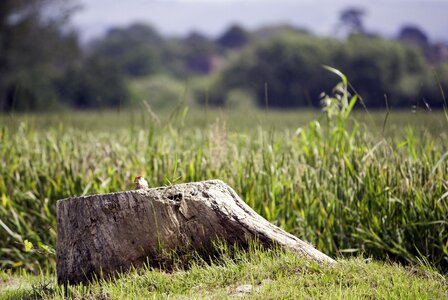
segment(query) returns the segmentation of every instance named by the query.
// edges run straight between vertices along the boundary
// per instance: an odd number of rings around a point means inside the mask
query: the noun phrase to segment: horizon
[[[448,9],[448,1],[439,0],[425,1],[419,0],[369,1],[365,0],[349,1],[344,0],[336,2],[329,0],[320,0],[318,5],[309,0],[292,1],[288,0],[265,0],[261,1],[243,0],[130,0],[125,3],[110,3],[106,0],[81,0],[82,9],[73,16],[72,23],[79,33],[82,40],[86,41],[100,37],[109,29],[115,27],[124,27],[134,23],[143,23],[151,25],[160,33],[167,36],[184,36],[194,31],[199,32],[211,38],[217,37],[232,24],[238,24],[250,30],[266,26],[285,24],[304,29],[318,36],[333,36],[338,20],[340,11],[348,7],[359,7],[365,9],[364,25],[368,31],[389,38],[395,37],[404,25],[414,25],[422,29],[428,36],[432,42],[448,42],[448,19],[444,14]]]

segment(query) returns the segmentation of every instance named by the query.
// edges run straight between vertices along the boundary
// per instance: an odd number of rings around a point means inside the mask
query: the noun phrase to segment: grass
[[[76,297],[117,298],[135,294],[135,298],[177,295],[181,297],[226,297],[234,295],[237,284],[252,283],[255,298],[273,297],[277,291],[286,297],[355,297],[414,298],[435,298],[446,294],[446,278],[439,275],[424,279],[414,266],[434,268],[444,275],[448,269],[448,178],[447,120],[442,112],[389,112],[386,120],[384,112],[351,112],[351,104],[356,102],[356,98],[349,99],[345,93],[326,97],[324,113],[313,111],[302,112],[209,110],[189,110],[181,104],[170,114],[154,114],[151,110],[61,114],[57,115],[5,115],[0,118],[0,265],[5,288],[1,292],[9,297],[44,291],[50,286],[51,298],[63,295],[54,284],[56,223],[55,206],[57,200],[67,197],[132,189],[133,177],[143,175],[152,186],[219,178],[232,186],[253,209],[270,221],[314,245],[320,250],[342,261],[334,268],[319,268],[285,255],[260,253],[240,262],[228,261],[225,265],[197,266],[171,274],[150,270],[137,276],[138,271],[115,282],[102,282],[72,291]],[[409,267],[364,261],[350,257],[366,257],[399,263]],[[288,260],[293,267],[279,265]],[[28,287],[37,281],[40,287]],[[41,278],[48,278],[48,286]]]
[[[442,299],[448,296],[448,280],[433,270],[421,267],[404,267],[396,264],[376,262],[359,258],[342,260],[334,266],[321,266],[301,259],[292,253],[282,252],[276,250],[268,251],[253,248],[248,251],[235,253],[231,258],[224,253],[220,260],[210,264],[198,260],[192,261],[188,268],[180,267],[173,272],[167,272],[148,268],[131,271],[112,281],[99,280],[89,285],[70,286],[66,289],[57,285],[55,276],[50,274],[36,275],[0,273],[1,299],[63,299],[67,297],[78,299],[223,299],[231,298],[272,299],[284,298],[289,299],[317,298],[328,299]]]
[[[251,207],[270,221],[317,246],[321,250],[332,256],[364,253],[380,259],[389,258],[415,263],[424,258],[442,270],[447,270],[448,205],[447,200],[448,161],[447,156],[447,131],[416,126],[407,126],[383,138],[381,133],[382,121],[377,121],[378,127],[347,120],[347,127],[340,131],[340,125],[326,121],[325,117],[306,123],[312,113],[286,115],[283,124],[279,114],[275,112],[267,117],[266,124],[254,122],[252,127],[241,125],[241,130],[231,130],[226,123],[236,127],[236,122],[211,121],[205,126],[187,125],[188,114],[183,124],[182,117],[177,117],[163,125],[148,122],[145,126],[131,127],[111,124],[117,119],[113,113],[108,119],[82,113],[79,120],[72,120],[73,127],[62,123],[48,125],[42,122],[42,116],[35,116],[25,122],[19,118],[16,125],[1,125],[0,216],[0,267],[5,268],[25,268],[36,272],[41,268],[54,268],[53,248],[55,244],[55,202],[66,197],[131,189],[134,175],[144,175],[152,186],[217,178],[222,179],[233,187]],[[437,122],[444,119],[441,113],[420,116],[417,122]],[[94,126],[78,129],[76,122],[84,124],[85,120],[101,127],[104,123],[110,123],[107,131]],[[296,119],[299,125],[304,118],[305,125],[298,129],[289,125],[288,117]],[[24,252],[25,239],[35,245],[31,251]],[[265,112],[253,112],[255,120],[266,118]],[[401,126],[394,123],[392,111],[388,127]],[[11,122],[8,117],[4,117],[4,123]]]
[[[263,130],[273,130],[277,133],[282,133],[286,130],[294,131],[299,127],[307,126],[310,122],[318,120],[322,123],[323,116],[321,111],[313,109],[277,110],[251,110],[204,109],[194,108],[188,111],[186,116],[182,121],[181,117],[182,108],[176,111],[170,110],[162,110],[154,112],[155,118],[146,107],[142,106],[140,111],[78,111],[54,113],[0,115],[0,124],[13,132],[17,130],[22,123],[26,124],[30,129],[43,132],[59,128],[85,132],[113,134],[123,130],[128,132],[141,130],[146,131],[153,127],[159,130],[164,130],[168,127],[178,128],[185,132],[197,130],[206,130],[218,121],[225,125],[226,131],[254,134],[259,128]],[[419,134],[426,132],[434,138],[446,136],[447,121],[442,111],[426,111],[422,110],[414,111],[410,109],[391,110],[385,129],[384,137],[393,139],[402,137],[405,128],[417,129]],[[372,110],[367,113],[362,110],[352,111],[351,117],[367,129],[370,136],[379,139],[383,137],[382,129],[386,113],[382,110]]]

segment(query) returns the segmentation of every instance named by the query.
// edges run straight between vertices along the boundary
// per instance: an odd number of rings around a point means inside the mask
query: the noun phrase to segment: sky
[[[340,11],[347,7],[352,6],[364,8],[367,13],[365,17],[365,26],[367,30],[389,37],[396,36],[402,25],[416,25],[425,31],[432,41],[438,41],[448,42],[448,0],[271,0],[131,0],[121,1],[99,0],[80,0],[82,8],[73,18],[73,24],[79,31],[83,40],[87,40],[100,36],[109,28],[115,26],[125,26],[135,22],[144,22],[152,25],[163,34],[173,36],[183,36],[192,31],[199,31],[211,37],[216,37],[232,24],[239,24],[249,29],[253,29],[268,25],[283,24],[289,24],[306,29],[318,35],[332,35],[335,31]]]

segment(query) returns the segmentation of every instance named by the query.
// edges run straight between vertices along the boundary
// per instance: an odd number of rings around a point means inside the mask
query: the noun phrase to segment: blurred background
[[[156,111],[174,107],[181,101],[191,107],[216,106],[232,109],[262,109],[319,108],[322,91],[329,94],[339,79],[321,66],[328,65],[343,71],[368,108],[385,108],[386,104],[392,107],[434,109],[446,106],[443,91],[448,89],[448,0],[417,0],[371,1],[247,0],[133,0],[123,1],[89,0],[1,0],[0,5],[0,112],[16,112],[140,108],[145,105]]]

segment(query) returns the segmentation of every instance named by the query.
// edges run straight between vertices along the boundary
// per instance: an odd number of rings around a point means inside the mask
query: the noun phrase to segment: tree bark
[[[144,189],[115,193],[63,199],[57,202],[57,274],[59,283],[76,283],[85,282],[93,278],[114,274],[145,263],[159,267],[170,251],[186,251],[193,249],[204,251],[212,251],[215,240],[246,247],[251,240],[257,240],[266,247],[278,246],[293,251],[302,256],[315,261],[332,264],[334,260],[317,250],[309,244],[273,225],[256,213],[240,199],[233,189],[220,180],[212,180],[150,189]]]

